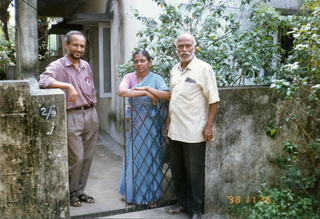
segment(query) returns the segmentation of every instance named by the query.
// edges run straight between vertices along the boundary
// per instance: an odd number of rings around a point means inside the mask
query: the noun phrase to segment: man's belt
[[[81,111],[88,109],[92,107],[91,105],[87,105],[85,106],[77,107],[69,109],[66,110],[68,111],[72,111],[79,110],[83,110]]]

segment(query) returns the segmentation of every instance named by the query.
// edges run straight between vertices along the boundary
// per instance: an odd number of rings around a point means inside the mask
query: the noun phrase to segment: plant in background
[[[5,80],[6,78],[5,69],[5,65],[11,62],[15,63],[15,49],[12,45],[10,41],[4,40],[0,40],[0,80]]]
[[[278,131],[279,128],[282,128],[277,126],[277,125],[272,122],[269,122],[268,124],[268,128],[266,132],[267,136],[271,137],[272,138],[273,138],[277,135]]]
[[[0,80],[4,80],[6,79],[5,66],[7,63],[11,62],[15,63],[15,49],[13,45],[11,44],[10,39],[14,38],[14,29],[15,28],[10,25],[9,24],[10,13],[9,8],[10,5],[13,6],[13,0],[4,0],[0,1],[0,19],[2,24],[0,42]]]
[[[320,32],[320,0],[300,0],[299,4],[303,12],[292,17],[293,27],[290,33],[294,38],[292,51],[283,67],[283,71],[279,72],[278,79],[273,81],[271,88],[282,100],[276,107],[279,115],[283,118],[284,124],[290,129],[292,133],[284,144],[284,155],[278,157],[277,161],[280,168],[285,170],[285,175],[280,177],[281,184],[279,189],[267,189],[260,195],[268,195],[275,200],[272,205],[263,205],[257,202],[251,212],[250,218],[319,218],[318,211],[319,195],[320,162],[319,158],[320,154],[320,134],[319,130],[320,126],[320,60],[319,52]]]
[[[302,218],[309,219],[315,219],[319,216],[313,212],[313,201],[311,198],[298,196],[289,189],[283,189],[279,190],[276,188],[268,189],[264,192],[260,192],[260,196],[267,197],[269,198],[264,200],[256,203],[254,208],[252,209],[250,214],[247,218],[254,219],[289,219],[293,218],[298,219]]]
[[[152,18],[142,16],[137,10],[134,10],[135,17],[142,22],[143,28],[136,34],[139,38],[137,48],[147,49],[154,59],[153,71],[169,79],[169,74],[172,67],[178,62],[178,58],[175,47],[175,39],[180,33],[188,31],[196,37],[197,41],[197,47],[196,56],[210,64],[216,73],[218,85],[225,86],[244,84],[245,79],[255,79],[254,82],[259,84],[270,82],[261,77],[262,72],[267,72],[271,76],[275,74],[280,67],[281,51],[280,47],[273,42],[273,36],[279,26],[286,28],[289,19],[280,16],[276,9],[257,4],[249,14],[245,6],[253,1],[241,1],[239,13],[228,13],[227,2],[221,2],[217,4],[212,0],[190,0],[189,4],[181,4],[177,6],[167,4],[164,0],[152,0],[163,8],[163,12],[159,17],[159,22]],[[118,73],[122,75],[132,71],[130,60],[127,64],[118,66]],[[241,22],[248,15],[253,25],[244,31],[241,27]]]
[[[38,35],[39,39],[38,40],[38,53],[39,53],[38,57],[39,61],[43,61],[48,59],[48,57],[52,55],[54,52],[49,48],[50,42],[49,33],[48,35],[50,25],[56,23],[56,19],[52,17],[40,17],[42,16],[38,17]]]
[[[258,196],[265,197],[269,197],[269,203],[262,201],[256,203],[250,210],[249,218],[256,219],[266,219],[273,218],[277,219],[290,218],[301,219],[299,218],[314,219],[319,218],[316,207],[318,203],[316,195],[314,191],[317,185],[317,181],[319,177],[319,166],[314,166],[314,162],[307,166],[301,165],[302,160],[299,159],[302,145],[296,145],[291,142],[286,142],[285,145],[284,150],[287,154],[278,157],[278,163],[280,168],[286,170],[286,175],[279,177],[282,182],[279,188],[267,188],[262,191],[260,191]],[[314,158],[318,159],[320,147],[320,139],[316,139],[317,144],[309,144],[309,159],[303,159],[308,160]],[[313,152],[315,156],[312,155]]]

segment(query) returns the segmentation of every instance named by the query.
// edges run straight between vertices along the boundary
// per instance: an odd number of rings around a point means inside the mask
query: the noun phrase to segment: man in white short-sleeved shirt
[[[205,164],[205,153],[206,141],[211,141],[214,137],[214,122],[218,109],[219,95],[215,75],[210,65],[196,58],[194,54],[196,47],[196,42],[194,36],[188,33],[185,33],[177,37],[176,48],[180,58],[180,62],[173,67],[170,77],[170,85],[171,95],[166,133],[169,139],[171,169],[175,190],[179,205],[169,208],[166,213],[172,214],[179,213],[183,211],[187,211],[192,215],[192,219],[201,218],[201,210],[203,199],[203,192]]]

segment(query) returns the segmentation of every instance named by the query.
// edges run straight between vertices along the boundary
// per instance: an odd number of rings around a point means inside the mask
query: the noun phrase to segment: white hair
[[[192,40],[194,45],[196,45],[196,40],[194,36],[189,32],[186,32],[181,34],[176,38],[175,45],[177,46],[178,41],[180,37],[185,36],[190,36]]]

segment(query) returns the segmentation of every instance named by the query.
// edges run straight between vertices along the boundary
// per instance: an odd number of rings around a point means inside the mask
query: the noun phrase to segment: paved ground
[[[132,212],[132,206],[126,206],[125,203],[121,201],[122,196],[118,192],[123,155],[123,148],[108,135],[104,131],[100,131],[99,137],[88,181],[87,189],[84,191],[89,195],[95,198],[96,202],[92,204],[83,203],[82,207],[70,207],[70,213],[72,218],[124,218],[151,218],[155,219],[162,218],[171,218],[175,219],[178,218],[183,219],[191,217],[187,214],[183,213],[176,215],[170,215],[165,212],[168,207],[164,207],[147,210]],[[207,215],[203,215],[203,219],[226,219],[226,217],[219,215],[215,215],[211,216]]]
[[[71,217],[87,215],[94,215],[98,213],[102,214],[106,214],[108,212],[116,212],[121,210],[125,210],[125,204],[121,200],[121,196],[118,192],[118,188],[120,179],[123,151],[122,147],[103,131],[100,131],[99,138],[97,144],[93,161],[88,181],[88,184],[85,192],[89,195],[95,198],[96,202],[92,204],[83,203],[82,207],[70,207],[70,211]]]

